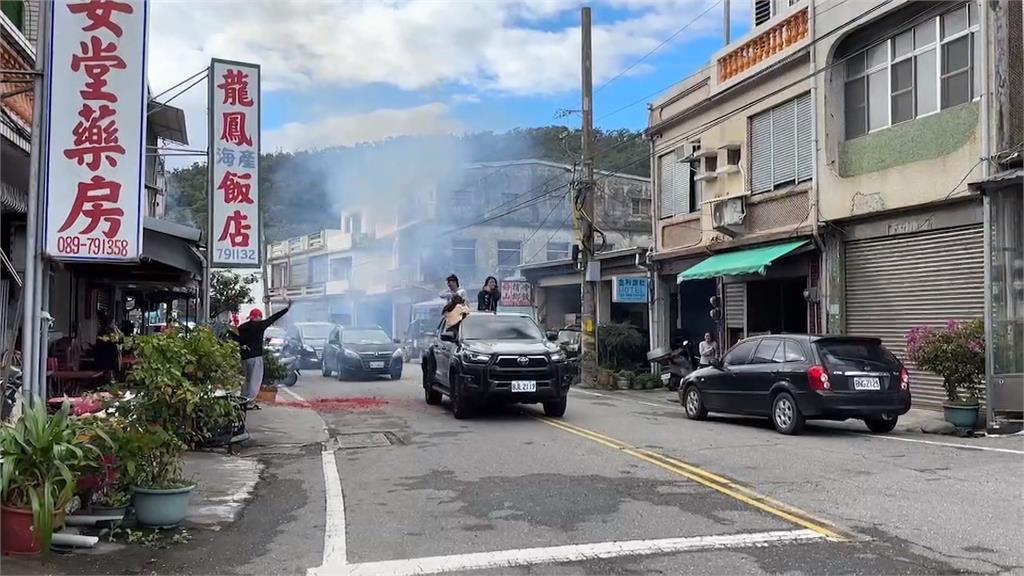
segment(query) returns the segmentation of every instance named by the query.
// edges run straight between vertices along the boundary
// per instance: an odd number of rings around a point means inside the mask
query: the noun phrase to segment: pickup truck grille
[[[539,355],[519,356],[507,355],[509,356],[499,356],[495,364],[499,368],[519,369],[530,368],[546,368],[549,363],[547,357]],[[526,358],[526,363],[521,363],[519,358]]]

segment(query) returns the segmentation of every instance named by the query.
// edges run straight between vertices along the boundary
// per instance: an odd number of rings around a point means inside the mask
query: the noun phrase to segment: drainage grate
[[[391,446],[394,442],[392,439],[392,434],[380,432],[371,432],[369,433],[361,433],[341,434],[334,436],[331,440],[332,447],[336,450],[382,447]]]

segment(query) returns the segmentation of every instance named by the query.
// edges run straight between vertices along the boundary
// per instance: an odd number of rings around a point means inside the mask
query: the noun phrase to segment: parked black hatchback
[[[680,399],[688,418],[701,420],[710,412],[729,413],[770,417],[776,429],[783,434],[798,434],[807,419],[845,420],[851,418],[862,419],[871,431],[878,433],[890,432],[899,418],[911,408],[908,370],[877,339],[856,337],[793,335],[786,334],[754,337],[739,341],[716,365],[691,372],[680,388]]]

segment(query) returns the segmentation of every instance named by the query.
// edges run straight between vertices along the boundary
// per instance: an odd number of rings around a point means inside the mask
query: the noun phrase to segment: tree
[[[210,317],[214,318],[224,312],[237,313],[242,305],[253,303],[252,285],[258,281],[258,274],[253,274],[242,276],[230,271],[214,271],[211,276]]]

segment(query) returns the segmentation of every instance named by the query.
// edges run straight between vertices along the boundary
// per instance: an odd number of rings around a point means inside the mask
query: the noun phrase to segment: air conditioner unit
[[[734,197],[725,199],[716,203],[712,207],[712,216],[714,229],[731,237],[742,231],[743,222],[745,217],[745,197]]]

